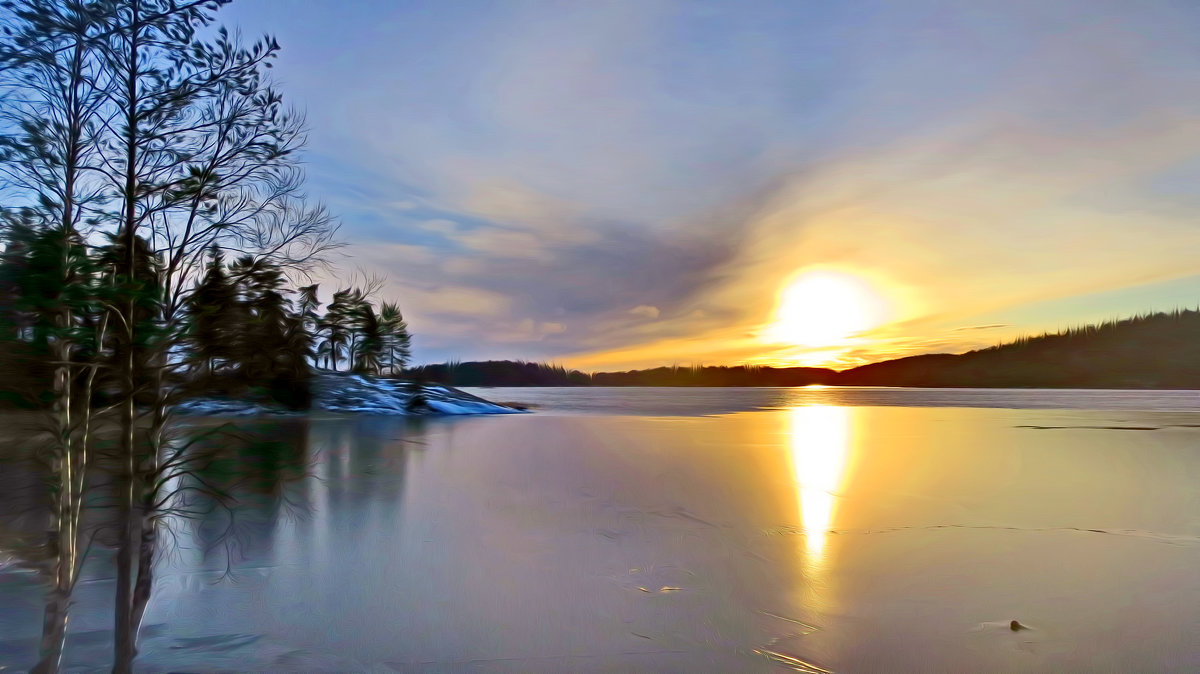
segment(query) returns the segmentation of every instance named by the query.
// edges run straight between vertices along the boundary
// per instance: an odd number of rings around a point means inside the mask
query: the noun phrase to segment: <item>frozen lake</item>
[[[234,517],[218,507],[191,523],[176,520],[142,631],[139,671],[803,671],[1199,671],[1200,652],[1200,392],[866,389],[472,389],[488,399],[534,404],[536,414],[409,421],[383,418],[246,422],[242,438],[212,448],[224,457],[210,477],[236,493]],[[21,567],[14,527],[1,545],[11,562],[0,573],[0,669],[24,670],[36,659],[44,593],[35,575]],[[102,550],[93,556],[75,596],[66,660],[71,670],[107,671],[111,656],[112,558]]]

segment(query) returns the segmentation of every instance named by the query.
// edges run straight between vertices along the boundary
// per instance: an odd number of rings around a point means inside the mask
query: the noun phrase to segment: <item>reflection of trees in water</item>
[[[375,528],[398,518],[406,479],[406,465],[411,449],[423,447],[424,420],[362,417],[315,425],[311,445],[314,449],[314,479],[308,483],[307,490],[316,513],[315,521],[307,522],[301,534],[308,536],[311,544],[318,545],[327,540],[329,531],[349,532],[355,535],[369,533]]]
[[[142,486],[144,498],[135,516],[141,521],[141,537],[119,537],[118,559],[136,544],[138,564],[128,631],[116,631],[117,667],[128,671],[137,652],[136,639],[152,593],[156,566],[166,551],[160,543],[164,539],[174,544],[189,539],[204,556],[223,553],[226,570],[230,569],[244,541],[269,538],[269,526],[285,508],[295,510],[292,486],[307,475],[308,420],[297,419],[237,426],[226,424],[215,428],[195,427],[179,429],[155,483]],[[122,649],[122,638],[132,639],[134,643]],[[117,602],[122,600],[121,587],[118,583]]]
[[[104,563],[124,545],[139,565],[130,632],[135,636],[150,601],[155,569],[163,559],[195,554],[189,562],[230,568],[242,558],[275,547],[277,534],[286,523],[297,521],[296,533],[310,545],[320,545],[328,532],[349,527],[366,535],[396,519],[404,491],[409,450],[424,448],[425,420],[366,418],[313,422],[305,418],[181,428],[170,442],[179,452],[179,471],[143,493],[154,495],[130,515],[151,522],[155,536],[120,536],[127,514],[118,505],[124,485],[120,467],[108,451],[112,438],[100,438],[88,487],[81,528],[92,554],[105,550]],[[67,594],[55,594],[59,564],[67,563],[57,542],[54,500],[57,477],[52,465],[36,460],[39,438],[13,442],[0,461],[0,566],[10,562],[36,571],[48,590],[43,640],[66,637],[66,607],[73,605],[69,586]]]
[[[340,510],[349,507],[356,507],[365,501],[396,500],[402,492],[406,447],[423,432],[423,424],[415,420],[400,424],[390,419],[365,417],[327,426],[320,446],[322,455],[318,459],[324,469],[321,474],[329,494],[330,505]]]
[[[248,546],[270,546],[278,519],[303,516],[310,506],[298,485],[310,474],[308,419],[287,419],[197,432],[191,439],[195,466],[172,486],[172,495],[166,505],[171,526],[186,530],[187,545],[195,547],[203,560],[219,560],[227,568],[250,551]],[[171,540],[179,543],[182,531],[176,531]]]
[[[51,440],[33,429],[23,430],[18,439],[10,441],[0,462],[0,565],[14,564],[35,571],[47,590],[40,650],[44,656],[36,671],[56,671],[61,660],[73,591],[85,558],[98,547],[139,560],[128,632],[135,637],[150,600],[154,580],[153,567],[185,533],[210,553],[217,549],[233,557],[241,540],[259,540],[270,534],[269,524],[286,512],[302,512],[305,504],[293,486],[308,474],[308,420],[301,419],[236,427],[229,426],[184,428],[171,442],[177,446],[178,469],[158,483],[137,486],[144,496],[135,510],[128,511],[116,506],[128,485],[106,447],[112,439],[99,440],[96,456],[77,523],[63,522],[71,513],[59,507],[64,474],[60,463],[46,460],[42,448]],[[84,546],[61,545],[62,533],[77,529]],[[121,536],[126,517],[133,519],[141,535]]]
[[[71,596],[80,574],[87,546],[99,529],[96,509],[86,507],[85,498],[92,481],[79,469],[82,447],[95,448],[86,438],[75,443],[74,457],[67,461],[57,429],[44,423],[46,418],[26,424],[9,418],[6,430],[14,435],[4,439],[4,452],[0,460],[0,568],[10,564],[34,571],[46,589],[38,658],[33,672],[58,671],[65,642]]]
[[[59,432],[63,429],[44,416],[5,419],[5,431],[9,434],[2,442],[4,451],[0,459],[0,567],[15,565],[35,572],[46,590],[38,650],[38,661],[32,672],[58,671],[65,642],[72,593],[79,578],[88,547],[101,528],[103,512],[88,506],[96,489],[95,480],[81,470],[87,452],[97,448],[94,440],[72,428],[72,442],[67,446]]]

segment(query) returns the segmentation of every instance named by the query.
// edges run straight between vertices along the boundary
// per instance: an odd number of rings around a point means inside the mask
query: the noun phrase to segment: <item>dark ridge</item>
[[[666,367],[623,372],[589,373],[566,369],[559,365],[518,361],[486,361],[482,362],[457,362],[420,366],[406,371],[404,375],[417,380],[434,382],[452,386],[705,386],[728,387],[751,386],[799,386],[831,383],[836,372],[830,369],[801,367],[777,368],[754,366]]]
[[[725,386],[733,387],[754,386],[770,387],[799,386],[818,384],[832,384],[837,373],[833,370],[825,368],[797,367],[777,368],[762,366],[708,366],[695,368],[663,367],[653,369],[611,373],[595,373],[591,375],[593,384],[600,386]]]
[[[1200,388],[1200,310],[1178,310],[1167,313],[1148,314],[1019,339],[1012,342],[958,355],[940,354],[909,357],[875,363],[840,372],[836,378],[837,384],[851,386],[970,387],[1108,388]]]
[[[1101,388],[1200,389],[1200,310],[1177,310],[1172,312],[1147,314],[1018,339],[1012,342],[961,354],[925,354],[874,363],[839,372],[827,368],[747,366],[669,367],[619,372],[586,373],[551,364],[514,361],[458,362],[422,366],[406,371],[412,377],[453,386],[793,386],[817,385],[920,387],[1036,388]]]
[[[406,370],[404,375],[415,381],[429,382],[452,386],[570,386],[591,385],[590,376],[576,370],[569,371],[558,365],[520,361],[483,361],[461,362],[453,361],[448,363],[418,366]]]

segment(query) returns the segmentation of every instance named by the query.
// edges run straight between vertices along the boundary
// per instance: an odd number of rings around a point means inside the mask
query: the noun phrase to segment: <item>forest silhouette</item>
[[[431,381],[458,386],[787,386],[828,385],[847,386],[1049,388],[1154,388],[1177,389],[1200,388],[1200,310],[1180,310],[1152,313],[1018,339],[1012,342],[959,354],[927,354],[887,360],[840,371],[824,368],[751,366],[662,367],[632,371],[587,373],[555,365],[516,361],[456,362],[414,368],[414,372]]]

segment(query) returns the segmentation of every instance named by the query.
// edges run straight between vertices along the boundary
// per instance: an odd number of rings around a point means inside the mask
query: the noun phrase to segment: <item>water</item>
[[[806,405],[831,405],[853,407],[891,406],[908,407],[950,407],[1167,411],[1200,411],[1200,391],[1186,390],[1010,389],[937,389],[877,387],[839,387],[809,386],[778,388],[679,387],[675,388],[646,387],[597,388],[583,387],[509,388],[502,387],[468,388],[463,390],[491,400],[526,404],[543,413],[560,414],[604,414],[650,416],[699,416],[758,410],[780,410]]]
[[[536,404],[537,414],[420,422],[378,418],[273,421],[246,426],[240,441],[220,444],[224,463],[211,475],[238,495],[232,537],[226,513],[217,508],[189,524],[177,520],[143,628],[139,671],[931,671],[1198,671],[1200,662],[1200,405],[1195,392],[734,389],[481,389],[485,398]],[[105,671],[111,649],[111,558],[95,555],[76,594],[67,660],[76,669]],[[20,671],[34,659],[43,596],[34,576],[14,565],[0,572],[0,665]]]

